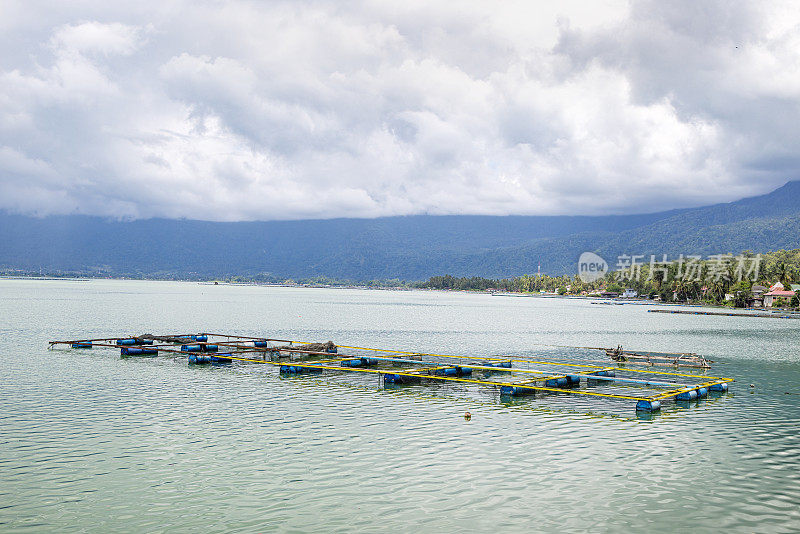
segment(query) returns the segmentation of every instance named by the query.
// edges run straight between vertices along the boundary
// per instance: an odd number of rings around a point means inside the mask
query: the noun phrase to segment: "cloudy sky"
[[[0,209],[32,214],[81,213],[128,218],[179,217],[214,220],[259,220],[427,214],[591,214],[643,212],[732,200],[769,191],[800,174],[800,12],[792,2],[689,1],[433,2],[198,1],[140,0],[136,2],[0,0]]]

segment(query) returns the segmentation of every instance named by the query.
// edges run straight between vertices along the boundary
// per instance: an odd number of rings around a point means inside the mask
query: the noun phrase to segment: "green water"
[[[800,526],[800,320],[788,320],[651,314],[645,306],[598,306],[582,301],[441,293],[215,286],[185,283],[108,281],[84,282],[0,280],[0,531],[322,531],[326,532],[439,531],[673,531],[798,532]],[[600,358],[596,352],[546,348],[540,344],[623,346],[634,349],[694,351],[716,359],[715,374],[737,378],[728,394],[685,406],[670,405],[653,420],[638,420],[630,402],[555,396],[503,403],[493,392],[458,386],[384,389],[375,377],[280,376],[267,366],[237,365],[226,368],[196,368],[174,358],[121,359],[116,351],[47,350],[46,340],[183,331],[216,331],[470,355],[515,354],[522,356]]]

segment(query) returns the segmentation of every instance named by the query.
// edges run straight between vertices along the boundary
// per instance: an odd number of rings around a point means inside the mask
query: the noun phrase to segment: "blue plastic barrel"
[[[379,362],[379,360],[374,358],[360,358],[356,359],[343,360],[341,363],[340,361],[341,366],[348,367],[353,367],[368,366],[377,365]]]
[[[502,362],[490,361],[481,363],[481,366],[499,368],[504,369],[512,367],[512,363],[509,359],[509,361],[500,361]]]
[[[280,365],[280,372],[285,373],[295,374],[310,373],[321,373],[322,369],[317,368],[307,367],[288,365]]]
[[[384,374],[384,384],[410,384],[417,383],[420,379],[416,377],[394,374]]]
[[[180,350],[184,352],[202,352],[202,345],[181,345],[181,346]]]
[[[266,341],[254,341],[254,347],[257,347],[264,348],[268,347],[268,342]]]
[[[561,388],[567,386],[569,382],[566,377],[557,378],[551,379],[545,381],[545,386],[553,388]]]
[[[578,385],[580,382],[580,376],[574,375],[568,375],[567,378],[569,385]]]
[[[194,341],[200,342],[204,342],[208,341],[208,336],[204,334],[200,334],[202,335],[193,335],[189,337]]]
[[[187,361],[191,364],[210,364],[212,360],[211,361],[211,356],[206,355],[202,354],[190,354]]]
[[[232,359],[230,357],[232,353],[218,353],[210,356],[210,361],[213,363],[232,363]]]
[[[121,347],[121,355],[125,356],[129,356],[150,355],[155,356],[159,353],[157,349],[142,348],[134,347]]]
[[[637,402],[636,409],[638,411],[642,411],[651,412],[660,410],[661,405],[660,401],[656,400],[651,401],[647,400],[640,400]]]
[[[704,387],[702,387],[697,390],[698,396],[699,397],[706,397],[708,394],[708,389]]]
[[[126,339],[116,339],[116,345],[122,346],[145,345],[152,345],[154,340],[146,340],[138,338],[128,338]]]
[[[689,390],[691,391],[686,391],[679,394],[675,397],[677,399],[675,400],[690,401],[697,399],[697,391],[695,390]]]
[[[500,391],[500,396],[513,396],[532,395],[536,393],[537,389],[518,386],[501,386]]]
[[[469,367],[463,367],[459,366],[457,367],[460,376],[471,376],[473,371],[473,369]]]
[[[71,344],[72,349],[73,348],[80,348],[78,349],[92,348],[92,342],[75,342]]]
[[[338,348],[336,347],[332,347],[334,348],[330,348],[326,349],[326,352],[335,354],[338,353]]]
[[[201,349],[205,352],[217,352],[218,350],[218,345],[214,345],[206,344],[207,345],[202,345],[203,349]]]
[[[715,384],[710,386],[709,389],[710,391],[721,392],[727,391],[728,387],[729,386],[725,383],[720,383],[722,384]]]

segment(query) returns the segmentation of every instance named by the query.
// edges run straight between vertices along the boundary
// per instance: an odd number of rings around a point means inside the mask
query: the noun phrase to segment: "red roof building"
[[[764,307],[772,307],[773,303],[776,298],[783,298],[790,299],[795,296],[795,292],[782,289],[775,289],[763,295],[764,299]]]

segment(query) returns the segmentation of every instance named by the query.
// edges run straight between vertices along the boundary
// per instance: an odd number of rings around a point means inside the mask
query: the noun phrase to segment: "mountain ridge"
[[[160,219],[117,221],[82,215],[55,216],[38,218],[0,212],[0,266],[4,269],[99,272],[120,276],[216,277],[263,274],[281,278],[307,278],[319,276],[357,281],[394,278],[417,280],[444,273],[460,276],[504,277],[536,272],[539,265],[549,274],[572,273],[579,254],[586,250],[600,253],[613,267],[619,254],[657,255],[737,253],[746,248],[755,252],[800,247],[800,181],[791,181],[767,194],[727,203],[648,214],[593,216],[413,216],[361,219],[249,222],[218,222]]]

